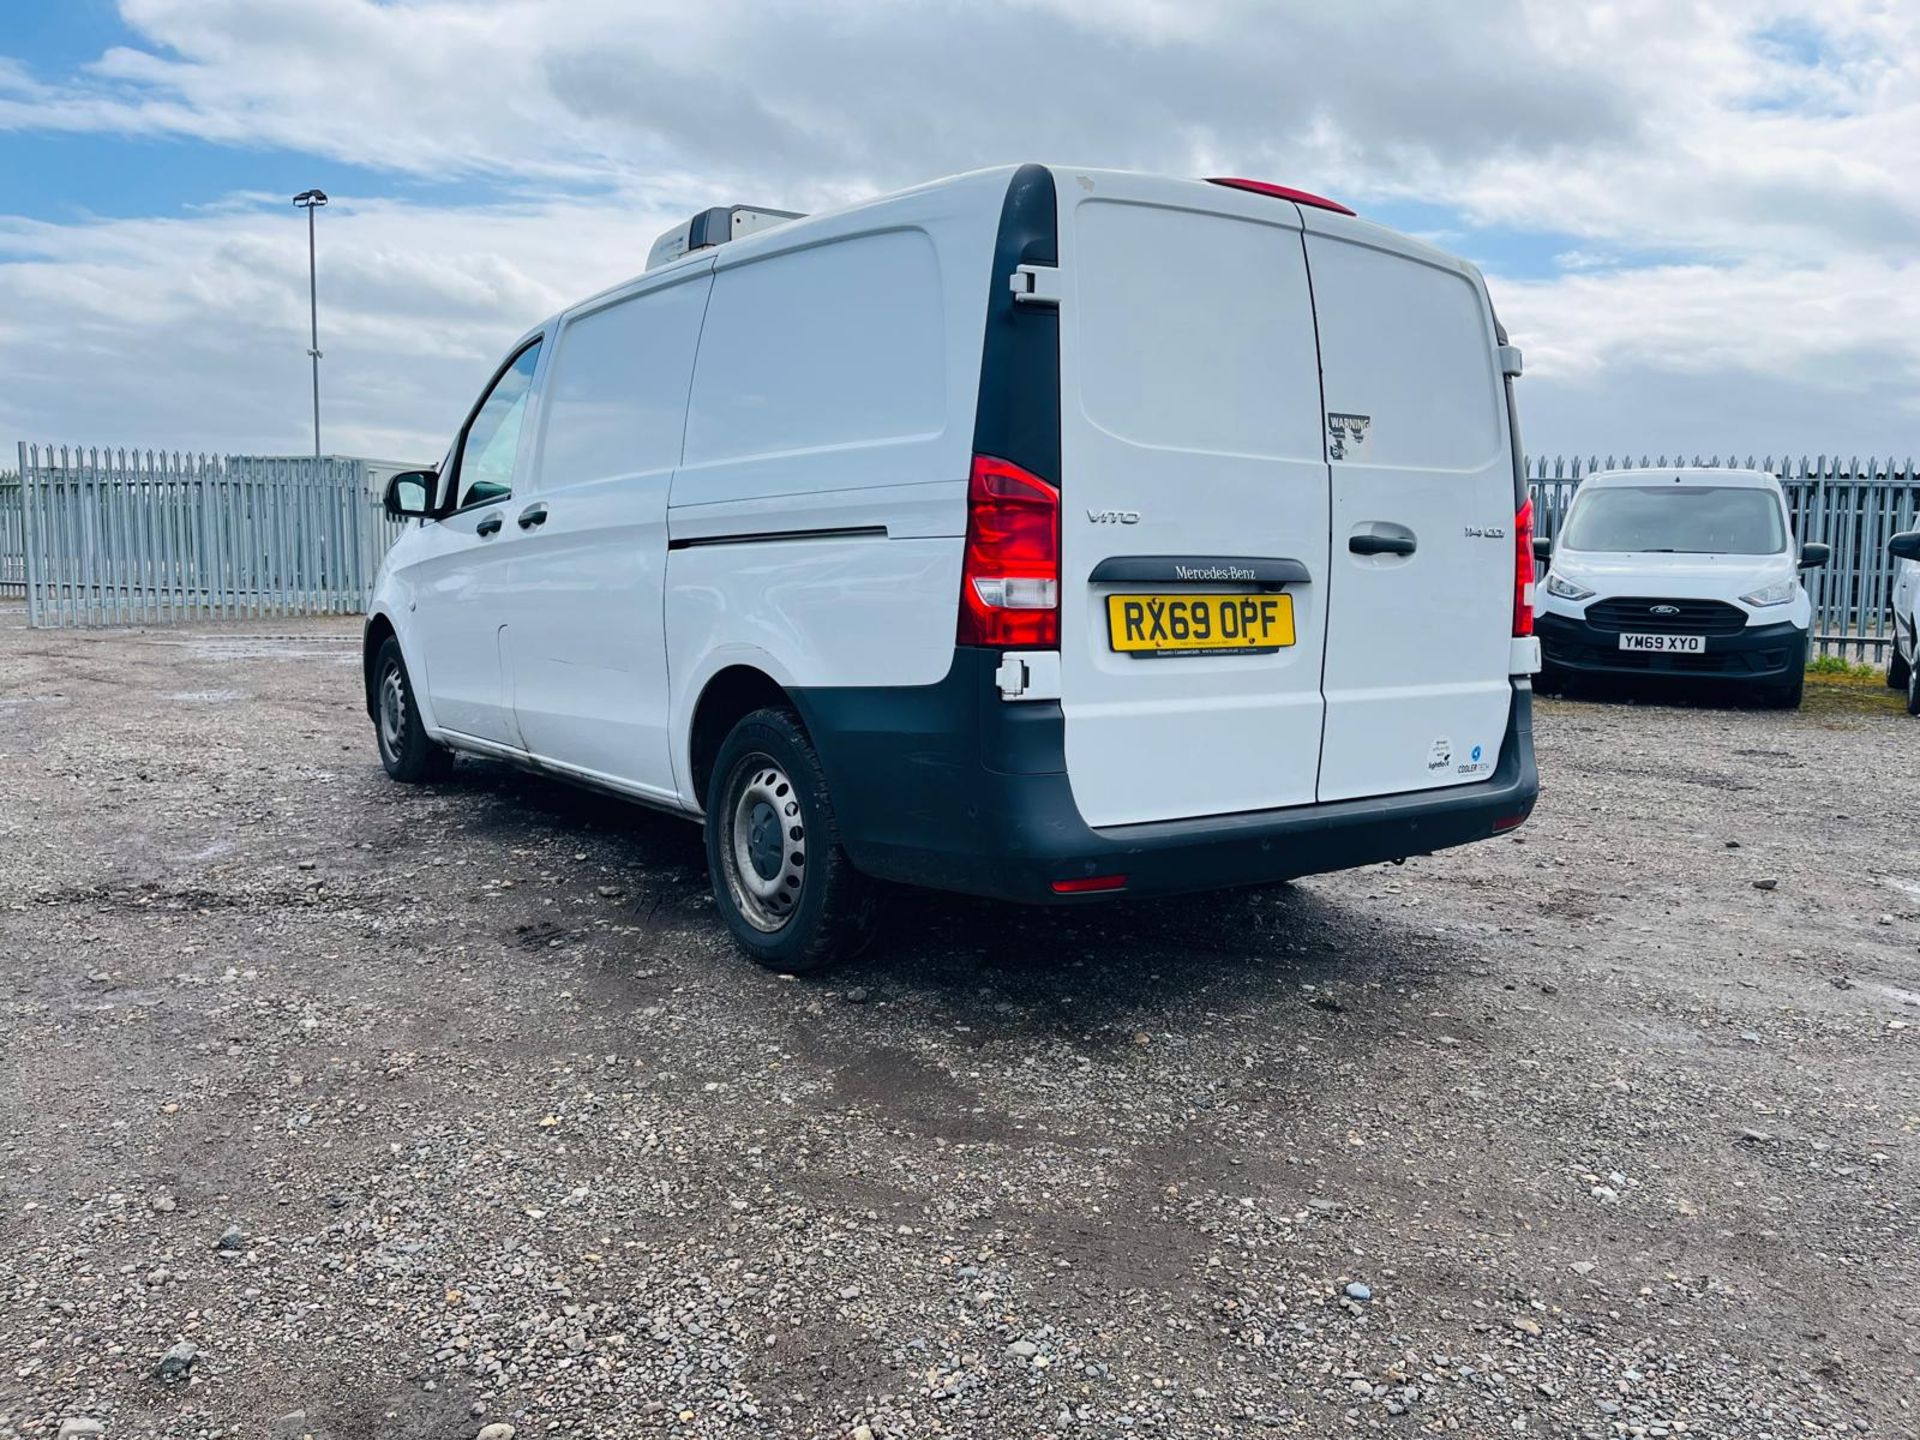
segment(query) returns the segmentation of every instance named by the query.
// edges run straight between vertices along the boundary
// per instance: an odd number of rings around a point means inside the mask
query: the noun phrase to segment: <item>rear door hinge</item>
[[[1024,264],[1016,267],[1009,280],[1016,304],[1022,303],[1058,306],[1062,300],[1059,286],[1060,274],[1059,267]]]
[[[1497,347],[1503,375],[1518,378],[1522,373],[1522,353],[1519,347],[1509,344],[1502,344]]]
[[[1060,698],[1060,657],[1058,651],[1006,652],[993,678],[1003,700],[1056,700]]]

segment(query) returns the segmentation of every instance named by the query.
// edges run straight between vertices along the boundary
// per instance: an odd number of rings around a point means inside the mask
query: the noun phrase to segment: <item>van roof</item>
[[[1763,470],[1697,466],[1622,469],[1594,472],[1582,481],[1582,487],[1643,486],[1664,481],[1682,485],[1710,486],[1720,488],[1778,488],[1779,481],[1772,473]]]
[[[661,281],[667,276],[715,266],[725,268],[771,252],[800,247],[845,229],[848,218],[894,207],[909,207],[922,196],[974,186],[989,192],[1002,189],[1021,167],[1017,165],[998,165],[941,177],[900,190],[881,193],[805,214],[777,226],[728,241],[725,245],[691,251],[571,303],[525,333],[520,344],[574,311],[589,308],[633,287]],[[1378,248],[1470,275],[1478,282],[1480,272],[1471,263],[1409,235],[1354,216],[1350,210],[1310,204],[1300,213],[1307,228],[1363,240]],[[1202,177],[1175,177],[1038,162],[1057,177],[1072,176],[1089,188],[1097,182],[1126,182],[1137,179],[1179,179],[1191,183],[1197,201],[1238,190]]]

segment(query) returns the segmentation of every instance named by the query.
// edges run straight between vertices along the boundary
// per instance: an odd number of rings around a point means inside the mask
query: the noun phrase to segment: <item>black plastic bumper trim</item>
[[[1618,629],[1597,627],[1584,620],[1552,613],[1539,613],[1535,619],[1535,632],[1541,642],[1543,662],[1570,673],[1631,677],[1662,677],[1761,682],[1790,680],[1805,665],[1809,632],[1789,622],[1747,627],[1731,635],[1706,634],[1703,653],[1621,652]]]
[[[1108,895],[1056,895],[1052,881],[1125,873],[1127,895],[1164,894],[1263,883],[1435,851],[1499,834],[1530,813],[1540,787],[1533,754],[1530,685],[1517,684],[1496,771],[1485,781],[1430,791],[1098,830],[1088,826],[1075,805],[1065,765],[1063,712],[1057,702],[1002,702],[992,683],[1000,652],[961,647],[946,678],[932,686],[798,689],[792,693],[827,770],[842,839],[856,867],[878,878],[1005,899],[1041,903],[1094,903]]]

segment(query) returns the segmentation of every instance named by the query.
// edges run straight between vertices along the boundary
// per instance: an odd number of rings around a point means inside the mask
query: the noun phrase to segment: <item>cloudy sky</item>
[[[547,311],[640,269],[654,235],[701,206],[739,200],[807,211],[957,170],[1030,158],[1188,174],[1255,175],[1320,191],[1479,262],[1529,366],[1521,404],[1530,451],[1920,452],[1920,0],[1444,4],[1233,0],[0,0],[0,438],[247,451],[297,451],[310,444],[305,227],[289,196],[318,185],[334,198],[320,218],[324,429],[330,451],[434,459],[503,346]]]

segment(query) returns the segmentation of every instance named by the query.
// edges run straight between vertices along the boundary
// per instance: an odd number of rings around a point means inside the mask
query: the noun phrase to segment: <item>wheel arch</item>
[[[703,811],[714,763],[722,744],[739,720],[758,709],[780,706],[795,711],[804,730],[807,722],[792,692],[765,669],[741,659],[718,669],[704,684],[689,716],[686,746],[687,776],[691,802]]]
[[[379,611],[368,616],[363,635],[363,690],[368,715],[371,719],[377,712],[375,663],[380,650],[388,637],[397,640],[397,630],[388,616]]]

